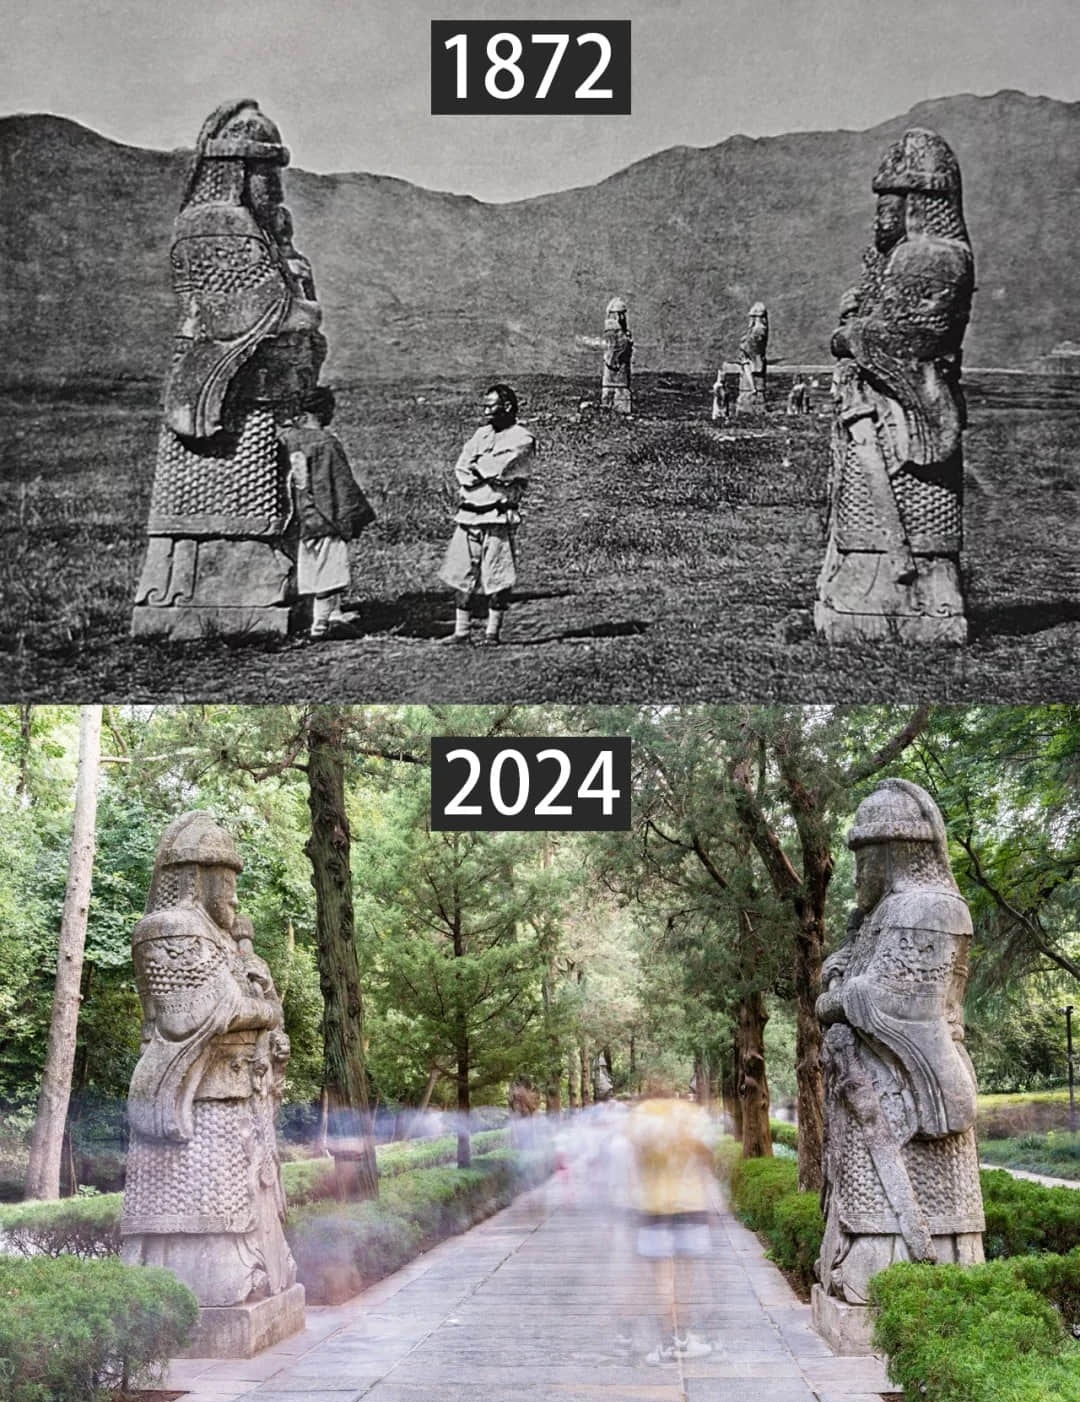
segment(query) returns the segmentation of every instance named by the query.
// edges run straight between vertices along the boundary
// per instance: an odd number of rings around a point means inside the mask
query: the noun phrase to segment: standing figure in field
[[[952,875],[943,818],[926,791],[904,780],[887,779],[859,806],[848,842],[855,854],[857,903],[845,943],[825,961],[817,1013],[825,1029],[826,1120],[823,1203],[826,1220],[815,1289],[815,1318],[830,1311],[826,1299],[864,1306],[870,1278],[896,1260],[974,1263],[982,1260],[983,1215],[975,1132],[977,1081],[964,1044],[963,1009],[972,927],[970,914]]]
[[[763,411],[766,403],[767,351],[769,332],[768,312],[763,302],[757,302],[749,309],[747,329],[740,341],[739,358],[742,374],[739,399],[739,409],[755,412]]]
[[[289,1053],[282,1008],[269,968],[253,951],[250,922],[236,914],[236,877],[242,865],[231,837],[200,810],[174,820],[158,845],[146,914],[132,932],[135,975],[144,1016],[142,1052],[132,1078],[128,1104],[130,1135],[122,1223],[123,1257],[128,1263],[166,1266],[193,1290],[204,1310],[246,1306],[284,1296],[279,1314],[291,1320],[275,1337],[303,1326],[302,1288],[295,1285],[296,1267],[283,1233],[285,1205],[274,1129]]]
[[[606,310],[604,333],[604,349],[601,406],[626,415],[632,414],[631,379],[631,364],[633,353],[633,338],[628,329],[628,307],[624,299],[618,296],[610,300]]]
[[[536,445],[533,435],[517,423],[518,401],[513,387],[499,382],[486,390],[483,406],[484,423],[465,444],[454,468],[459,493],[453,534],[440,570],[440,578],[454,591],[455,627],[444,641],[454,645],[469,645],[472,601],[478,594],[487,598],[487,618],[481,646],[499,645],[511,591],[517,581],[516,530],[521,521],[520,507],[526,491]]]
[[[826,639],[893,637],[909,640],[960,643],[967,637],[959,563],[962,540],[962,433],[966,416],[961,386],[961,352],[974,286],[973,256],[964,221],[960,170],[951,148],[934,132],[914,127],[889,149],[872,183],[878,197],[874,244],[865,254],[863,282],[844,296],[831,348],[837,361],[828,544],[818,586],[815,623]]]
[[[310,264],[292,245],[292,219],[284,204],[280,171],[290,158],[275,124],[250,100],[221,105],[204,124],[174,230],[170,259],[179,319],[167,381],[148,525],[148,549],[136,595],[132,634],[187,638],[208,634],[282,634],[288,630],[293,565],[282,546],[289,499],[276,434],[277,423],[294,415],[302,397],[315,389],[326,350]]]

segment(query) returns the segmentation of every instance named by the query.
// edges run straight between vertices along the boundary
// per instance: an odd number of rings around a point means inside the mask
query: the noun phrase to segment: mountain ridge
[[[640,369],[712,372],[736,347],[750,303],[761,298],[770,308],[773,356],[792,362],[825,362],[839,297],[857,278],[873,220],[872,176],[887,145],[911,125],[930,125],[951,142],[960,162],[979,285],[965,352],[969,364],[1034,364],[1062,340],[1077,338],[1080,262],[1069,235],[1080,217],[1075,151],[1080,148],[1080,104],[1005,89],[989,97],[967,94],[928,100],[871,128],[752,137],[736,134],[708,147],[668,147],[591,184],[498,205],[376,173],[286,171],[286,197],[294,215],[297,242],[313,263],[332,349],[330,377],[587,371],[593,364],[606,301],[616,290],[628,298]],[[0,117],[0,179],[9,196],[0,207],[0,246],[6,272],[0,315],[12,378],[164,374],[174,325],[167,247],[191,150],[161,151],[118,143],[69,118],[44,113]]]

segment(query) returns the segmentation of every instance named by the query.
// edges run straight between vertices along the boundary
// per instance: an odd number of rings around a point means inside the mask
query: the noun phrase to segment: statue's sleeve
[[[864,369],[887,378],[894,362],[916,360],[929,361],[958,349],[968,319],[973,288],[973,261],[969,250],[958,241],[922,238],[900,243],[887,265],[876,306],[871,316],[851,318],[843,328],[853,357]]]
[[[914,1096],[917,1131],[934,1137],[966,1130],[974,1122],[976,1087],[950,1015],[950,999],[958,963],[964,959],[971,931],[970,916],[962,900],[937,891],[891,897],[897,908],[892,919],[884,920],[872,958],[860,972],[843,980],[842,998],[845,1021],[871,1043],[884,1047],[899,1064]]]
[[[178,351],[165,388],[165,421],[176,434],[196,438],[210,437],[222,427],[222,408],[227,389],[239,369],[252,357],[262,340],[276,333],[288,312],[291,301],[290,287],[269,239],[245,207],[205,205],[182,212],[177,221],[171,252],[173,283],[181,317],[177,340]]]

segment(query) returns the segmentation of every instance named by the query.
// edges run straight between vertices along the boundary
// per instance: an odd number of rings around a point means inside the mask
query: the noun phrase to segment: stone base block
[[[963,645],[967,640],[967,623],[958,559],[950,556],[912,556],[901,551],[842,551],[831,536],[818,583],[818,594],[814,614],[816,631],[831,643],[886,639],[912,644]]]
[[[914,644],[963,645],[967,642],[967,620],[962,614],[933,617],[914,615],[892,615],[839,612],[820,600],[815,603],[814,614],[815,629],[828,643],[845,643],[862,640],[890,639]]]
[[[266,606],[158,606],[142,604],[133,608],[131,631],[133,637],[157,637],[180,641],[188,641],[211,637],[245,638],[254,637],[283,637],[288,635],[291,609],[286,605]]]
[[[869,1306],[850,1304],[826,1294],[821,1284],[814,1284],[811,1297],[813,1326],[836,1354],[844,1356],[860,1356],[874,1354],[872,1335],[877,1311]]]
[[[202,1358],[249,1358],[264,1349],[305,1329],[305,1293],[303,1285],[295,1284],[283,1293],[254,1303],[227,1307],[205,1307],[200,1309],[199,1321],[189,1343],[180,1356]]]

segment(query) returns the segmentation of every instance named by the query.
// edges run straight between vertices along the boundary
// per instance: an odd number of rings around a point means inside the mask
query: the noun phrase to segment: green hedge
[[[316,1203],[291,1211],[286,1233],[298,1266],[298,1276],[311,1303],[339,1303],[397,1269],[444,1238],[463,1231],[509,1203],[517,1193],[542,1181],[551,1172],[548,1154],[517,1154],[506,1149],[475,1157],[472,1168],[463,1170],[448,1166],[420,1169],[393,1177],[381,1185],[379,1200],[355,1204]]]
[[[120,1253],[120,1223],[123,1201],[121,1192],[63,1199],[57,1202],[37,1202],[0,1205],[0,1237],[7,1248],[28,1256],[76,1255],[81,1258],[102,1258]],[[457,1150],[456,1136],[436,1140],[396,1142],[377,1147],[376,1155],[381,1181],[415,1169],[454,1162]],[[321,1158],[285,1163],[282,1168],[286,1199],[291,1208],[334,1198],[334,1160]],[[493,1130],[472,1135],[473,1151],[482,1153],[504,1148],[510,1139],[508,1130]]]
[[[897,1264],[872,1279],[870,1300],[880,1308],[874,1341],[888,1356],[889,1375],[903,1387],[905,1396],[927,1402],[1080,1402],[1080,1344],[1070,1335],[1080,1291],[1080,1252],[1067,1256],[1024,1257],[973,1267]]]
[[[417,1169],[456,1162],[457,1136],[444,1136],[437,1139],[412,1141],[397,1141],[377,1146],[376,1156],[380,1180]],[[293,1161],[282,1166],[284,1188],[289,1205],[297,1207],[335,1197],[333,1159],[325,1158]],[[503,1129],[475,1133],[471,1137],[473,1153],[482,1154],[509,1146],[509,1130]]]
[[[107,1388],[149,1382],[183,1346],[199,1314],[196,1297],[165,1269],[126,1266],[117,1260],[84,1260],[71,1255],[57,1258],[41,1256],[28,1259],[0,1256],[0,1394],[6,1402],[89,1402]]]
[[[732,1207],[744,1224],[761,1233],[768,1241],[770,1258],[793,1276],[797,1286],[807,1295],[814,1281],[813,1267],[820,1250],[823,1226],[818,1193],[798,1192],[798,1167],[794,1160],[766,1158],[746,1160],[739,1158],[732,1165],[729,1182]]]
[[[770,1119],[770,1131],[772,1142],[797,1151],[798,1145],[798,1130],[797,1126],[788,1122]]]
[[[6,1248],[27,1256],[73,1256],[83,1259],[117,1256],[120,1249],[120,1220],[122,1208],[122,1193],[68,1198],[53,1202],[34,1201],[0,1206],[0,1235]]]
[[[1067,1187],[1048,1188],[1036,1183],[1015,1178],[1003,1169],[980,1171],[986,1221],[984,1248],[987,1259],[1013,1257],[1040,1252],[1067,1253],[1080,1245],[1080,1190]]]

